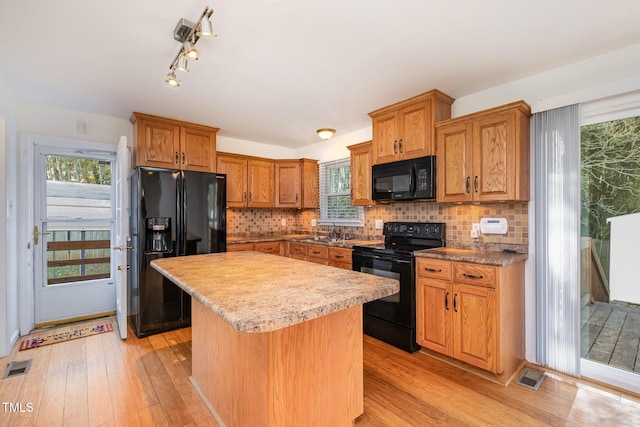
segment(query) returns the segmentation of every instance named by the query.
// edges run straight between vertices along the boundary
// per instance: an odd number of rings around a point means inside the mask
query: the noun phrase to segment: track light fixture
[[[210,20],[214,10],[207,6],[199,18],[195,23],[183,18],[179,20],[174,30],[174,39],[182,44],[182,46],[169,67],[170,71],[165,80],[165,84],[171,88],[175,88],[179,87],[181,82],[177,78],[175,74],[176,69],[182,71],[188,72],[187,64],[189,60],[198,60],[199,54],[195,46],[199,38],[204,38],[217,37],[217,33],[213,32]]]

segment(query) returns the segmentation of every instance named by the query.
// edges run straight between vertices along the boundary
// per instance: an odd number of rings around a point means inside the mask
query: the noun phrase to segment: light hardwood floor
[[[98,335],[20,352],[15,347],[9,356],[0,359],[0,367],[17,360],[33,359],[31,371],[27,374],[0,380],[0,425],[129,426],[165,425],[172,426],[218,426],[189,381],[191,354],[191,328],[186,328],[139,339],[130,331],[130,338],[122,342],[115,332]],[[640,398],[589,384],[573,384],[547,376],[537,392],[512,383],[505,388],[420,353],[409,354],[365,335],[364,340],[364,414],[355,421],[358,427],[381,426],[479,425],[494,426],[500,425],[609,426],[640,426]],[[11,412],[4,403],[32,404],[32,412]],[[105,319],[82,324],[103,323]]]

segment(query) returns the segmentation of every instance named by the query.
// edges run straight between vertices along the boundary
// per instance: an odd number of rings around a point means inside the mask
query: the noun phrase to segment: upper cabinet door
[[[180,160],[182,169],[187,170],[203,172],[215,172],[216,168],[216,133],[184,126],[181,129],[181,156]]]
[[[350,173],[351,181],[351,205],[356,206],[364,206],[373,205],[371,185],[372,149],[372,143],[370,141],[347,147],[350,151],[350,163],[351,169]]]
[[[391,162],[396,160],[398,155],[399,131],[398,126],[397,115],[395,111],[373,118],[373,130],[374,140],[376,141],[374,153],[374,164],[386,163]]]
[[[430,103],[426,101],[404,108],[398,112],[398,119],[400,130],[400,137],[398,141],[398,159],[402,160],[420,157],[434,152],[433,143],[431,136],[431,129],[433,129],[433,121],[430,112]]]
[[[512,169],[515,165],[515,139],[513,134],[514,128],[514,114],[501,114],[499,115],[491,116],[474,123],[474,137],[476,142],[474,149],[474,167],[473,186],[476,199],[486,201],[515,200],[514,183],[514,174]]]
[[[217,173],[226,174],[227,178],[226,182],[227,190],[226,199],[227,197],[227,207],[243,207],[247,205],[248,198],[247,189],[247,160],[241,157],[224,155],[221,154],[217,156]]]
[[[248,162],[248,198],[247,207],[274,207],[275,203],[274,199],[274,161],[260,160],[250,159]]]
[[[472,200],[473,195],[471,177],[473,165],[472,125],[465,123],[461,123],[444,127],[438,127],[437,132],[437,183],[436,187],[438,194],[437,198],[439,202],[462,202]]]
[[[146,120],[137,120],[136,127],[135,166],[145,166],[174,169],[180,167],[180,127],[176,125],[162,122],[157,122]]]
[[[300,162],[297,161],[293,162],[275,162],[275,182],[276,190],[275,207],[286,207],[297,208],[301,206],[301,177]]]

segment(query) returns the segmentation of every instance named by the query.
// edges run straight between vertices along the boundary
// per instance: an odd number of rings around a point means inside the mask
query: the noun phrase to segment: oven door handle
[[[365,258],[376,259],[393,262],[394,263],[407,264],[411,264],[411,260],[394,259],[394,258],[377,255],[367,255],[359,254],[357,255]]]

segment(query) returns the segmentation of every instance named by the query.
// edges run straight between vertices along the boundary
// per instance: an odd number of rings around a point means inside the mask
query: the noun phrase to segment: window
[[[335,161],[320,163],[320,224],[333,224],[345,226],[363,226],[364,222],[364,211],[362,207],[356,206],[351,206],[350,201],[351,196],[350,179],[350,159],[346,158]]]

